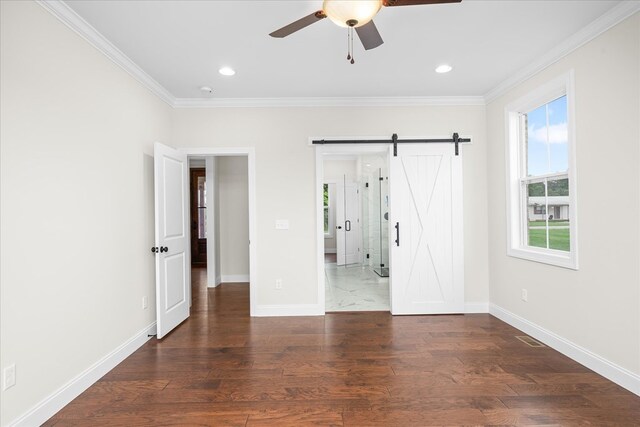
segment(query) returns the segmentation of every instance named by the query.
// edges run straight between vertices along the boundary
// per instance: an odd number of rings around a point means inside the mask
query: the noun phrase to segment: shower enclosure
[[[363,246],[366,257],[365,262],[369,264],[375,273],[382,277],[389,277],[389,271],[388,224],[388,177],[386,172],[386,168],[378,168],[370,175],[364,177],[365,187],[361,193],[365,195],[362,199],[363,225],[362,223],[363,237]]]

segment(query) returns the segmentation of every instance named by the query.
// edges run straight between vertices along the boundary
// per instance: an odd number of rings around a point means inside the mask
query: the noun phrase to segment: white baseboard
[[[222,275],[220,278],[220,282],[217,283],[249,283],[250,279],[250,277],[247,273],[246,275]]]
[[[537,339],[572,359],[619,385],[640,396],[640,375],[634,373],[550,331],[532,322],[506,310],[492,303],[490,306],[490,313],[501,320]]]
[[[26,426],[32,426],[41,425],[60,410],[92,385],[103,376],[115,367],[139,348],[150,339],[149,334],[155,334],[156,328],[156,322],[153,322],[135,335],[57,390],[51,394],[19,418],[8,424],[9,427]]]
[[[301,304],[299,305],[258,305],[255,307],[255,311],[251,316],[260,317],[294,316],[323,316],[325,313],[324,308],[317,304]]]
[[[324,251],[325,254],[333,254],[337,253],[337,252],[336,248],[325,248]]]
[[[464,306],[465,308],[465,313],[469,314],[478,313],[489,313],[489,303],[487,302],[465,302]]]

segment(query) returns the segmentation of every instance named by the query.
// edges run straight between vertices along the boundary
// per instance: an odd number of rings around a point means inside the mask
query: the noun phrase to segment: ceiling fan
[[[382,45],[383,41],[372,19],[380,10],[382,6],[387,7],[452,3],[458,3],[463,0],[324,0],[322,9],[289,24],[271,33],[270,36],[277,38],[283,38],[310,25],[327,17],[340,27],[348,28],[349,52],[347,58],[353,65],[354,61],[353,55],[353,32],[354,28],[366,51]]]

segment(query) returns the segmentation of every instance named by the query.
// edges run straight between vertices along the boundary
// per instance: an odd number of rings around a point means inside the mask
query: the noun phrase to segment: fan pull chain
[[[351,28],[348,28],[347,37],[347,47],[348,53],[347,58],[348,62],[351,58],[351,47],[350,38]]]
[[[353,45],[353,28],[351,25],[348,29],[348,51],[347,60],[352,64],[356,63],[355,62],[354,58]]]

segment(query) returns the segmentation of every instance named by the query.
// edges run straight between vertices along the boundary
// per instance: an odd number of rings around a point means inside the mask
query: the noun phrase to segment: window
[[[569,268],[577,269],[577,230],[575,196],[575,175],[573,117],[573,74],[569,73],[543,86],[508,106],[506,112],[508,143],[507,169],[508,201],[508,255]]]
[[[325,183],[323,186],[323,204],[324,226],[324,232],[325,238],[333,238],[334,234],[335,224],[335,219],[334,206],[332,206],[331,200],[332,200],[335,187],[334,183],[329,184]]]
[[[323,195],[324,217],[324,231],[325,235],[329,234],[329,216],[330,218],[329,211],[330,207],[329,202],[329,184],[323,184]]]

